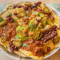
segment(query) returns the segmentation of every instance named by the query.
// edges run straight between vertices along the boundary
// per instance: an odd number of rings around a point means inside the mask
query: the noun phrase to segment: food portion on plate
[[[20,56],[24,57],[28,57],[39,60],[42,59],[43,59],[43,57],[55,48],[57,43],[59,42],[60,38],[60,28],[59,17],[55,15],[53,11],[51,10],[53,9],[48,8],[45,4],[39,1],[40,2],[26,2],[20,3],[20,2],[15,4],[11,4],[7,6],[6,10],[3,11],[0,15],[0,44],[4,45],[4,46],[8,51],[12,53],[13,52]]]

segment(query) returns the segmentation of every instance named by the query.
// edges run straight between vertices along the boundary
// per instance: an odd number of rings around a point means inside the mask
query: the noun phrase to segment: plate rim
[[[1,48],[0,48],[3,53],[9,57],[13,59],[19,60],[17,59],[20,59],[12,55],[8,55],[10,54],[8,53]],[[57,48],[55,49],[46,56],[43,58],[45,59],[51,56],[56,53],[59,49],[60,48]],[[53,7],[48,4],[45,3],[47,6],[48,7],[50,8],[57,13],[58,17],[59,17],[60,17],[60,13]],[[14,3],[13,2],[13,4],[14,4]],[[7,5],[8,5],[8,4],[7,3]],[[4,10],[3,9],[3,11],[4,11]],[[60,18],[59,18],[59,19],[60,19]]]

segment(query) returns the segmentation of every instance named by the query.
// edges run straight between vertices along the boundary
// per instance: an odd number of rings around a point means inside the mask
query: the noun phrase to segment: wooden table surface
[[[50,57],[44,60],[60,60],[60,51],[57,52],[53,55]],[[14,60],[9,57],[5,55],[5,54],[0,51],[0,60]],[[21,1],[19,0],[0,0],[0,4],[8,3],[12,3],[17,1]],[[60,3],[60,0],[40,0],[46,3]],[[28,1],[29,0],[24,0],[24,1]],[[36,1],[38,0],[34,0]],[[30,0],[31,1],[33,0]]]
[[[19,0],[0,0],[0,4],[7,3],[12,3],[17,1],[21,1]],[[46,3],[60,3],[60,0],[39,0]],[[29,0],[32,1],[40,1],[38,0]],[[24,1],[29,1],[27,0],[21,0]]]

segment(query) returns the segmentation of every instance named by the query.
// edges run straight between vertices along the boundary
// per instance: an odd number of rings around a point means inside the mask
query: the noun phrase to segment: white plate
[[[18,60],[19,60],[19,57],[17,57],[13,55],[12,55],[3,49],[1,47],[1,51],[8,56],[13,59]],[[55,49],[46,56],[43,58],[45,59],[51,56],[59,50],[59,48],[57,46]],[[47,4],[46,4],[48,7],[52,9],[55,14],[59,17],[60,17],[60,15],[58,11],[54,8]],[[26,60],[30,59],[31,60],[33,59],[27,58],[29,59],[25,58],[21,58]]]

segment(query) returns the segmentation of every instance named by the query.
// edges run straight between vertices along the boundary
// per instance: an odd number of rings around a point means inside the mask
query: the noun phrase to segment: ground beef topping
[[[2,33],[3,31],[3,27],[0,27],[0,37],[4,35]]]
[[[25,50],[33,52],[33,55],[36,56],[42,56],[43,54],[42,48],[43,42],[41,41],[36,41],[32,39],[30,39],[26,40],[24,43],[23,41],[23,46],[21,48]],[[24,47],[24,45],[25,45],[25,46]]]
[[[1,32],[0,35],[2,38],[3,36],[7,37],[7,41],[11,40],[12,37],[15,37],[16,31],[13,25],[13,23],[7,23],[6,26],[3,27],[0,32]]]
[[[46,5],[39,1],[40,2],[38,2],[31,4],[32,3],[29,4],[25,3],[22,5],[18,4],[20,3],[12,5],[12,6],[11,10],[12,9],[15,11],[10,12],[9,10],[10,14],[8,13],[7,15],[9,16],[6,16],[6,21],[7,23],[1,27],[0,28],[0,37],[4,38],[2,37],[4,37],[5,40],[8,41],[9,45],[9,47],[12,52],[16,50],[21,49],[32,52],[34,56],[39,56],[37,57],[44,56],[44,53],[47,51],[47,52],[51,51],[51,47],[49,46],[51,45],[52,45],[54,49],[54,46],[53,40],[52,42],[53,38],[55,38],[57,35],[57,29],[60,29],[56,27],[58,26],[55,26],[54,21],[54,19],[55,21],[54,16],[52,16],[52,13]],[[50,29],[46,30],[45,29],[46,26],[52,27]],[[52,41],[51,44],[50,44],[49,40],[50,41]],[[49,44],[48,46],[47,42],[49,42],[50,45]],[[2,20],[2,18],[0,17],[1,22]],[[45,30],[43,33],[42,30]],[[47,43],[46,47],[45,48],[45,43],[46,45]],[[15,9],[15,7],[16,8],[16,12]],[[14,14],[14,19],[13,17]],[[4,40],[3,43],[5,42]],[[3,40],[2,38],[1,40]],[[46,49],[46,51],[44,50]],[[20,9],[21,8],[23,9]],[[14,40],[15,39],[17,40]]]

